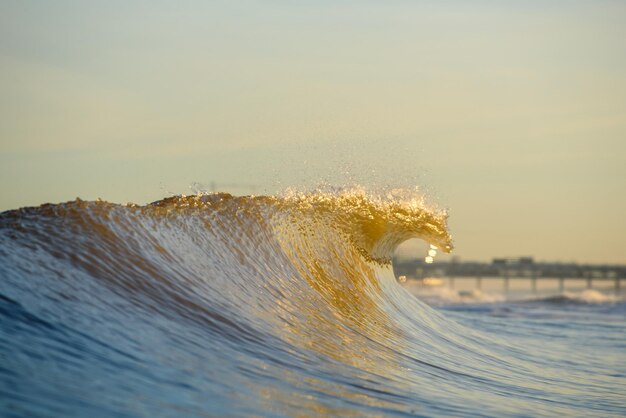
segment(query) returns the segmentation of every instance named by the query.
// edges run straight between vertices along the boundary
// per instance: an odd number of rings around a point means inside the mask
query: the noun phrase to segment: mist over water
[[[414,189],[373,193],[361,188],[324,188],[309,192],[289,191],[279,195],[237,197],[224,193],[171,197],[143,206],[79,200],[0,213],[0,352],[4,360],[0,369],[1,413],[7,416],[515,416],[620,416],[626,414],[625,305],[620,299],[579,305],[551,300],[518,303],[496,300],[472,304],[448,304],[441,309],[430,307],[397,282],[391,268],[391,256],[400,243],[417,237],[445,251],[453,248],[445,211],[427,206]]]

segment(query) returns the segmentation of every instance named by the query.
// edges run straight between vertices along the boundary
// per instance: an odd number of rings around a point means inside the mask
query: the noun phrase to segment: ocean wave
[[[532,302],[560,304],[611,304],[623,301],[623,298],[617,295],[604,293],[600,291],[592,289],[586,289],[578,292],[566,291],[557,295],[549,296],[537,297],[525,299],[525,301]]]
[[[459,290],[438,286],[424,286],[421,282],[414,280],[408,280],[401,285],[419,299],[432,306],[480,304],[494,304],[506,302],[514,302],[548,304],[611,304],[623,302],[624,298],[618,295],[606,293],[592,289],[588,289],[577,292],[569,291],[553,294],[545,294],[541,295],[525,293],[516,293],[510,294],[499,292],[486,292],[479,289],[465,290]]]
[[[172,415],[286,416],[297,415],[458,415],[460,403],[467,410],[495,416],[510,413],[540,415],[558,411],[583,416],[606,392],[589,392],[571,383],[572,377],[555,366],[536,367],[509,344],[455,323],[410,295],[394,280],[389,259],[396,246],[410,238],[418,237],[448,252],[453,247],[444,212],[428,208],[421,197],[398,191],[379,195],[360,189],[308,192],[288,192],[281,196],[234,196],[224,193],[171,197],[143,206],[81,201],[22,209],[0,213],[0,294],[2,298],[2,355],[11,360],[0,368],[3,396],[14,400],[1,408],[25,415],[126,415],[139,416]],[[610,411],[619,411],[619,402],[606,407]]]

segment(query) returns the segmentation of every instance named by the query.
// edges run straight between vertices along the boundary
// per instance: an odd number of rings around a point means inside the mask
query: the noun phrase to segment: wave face
[[[226,193],[169,198],[144,206],[80,201],[0,213],[0,299],[2,364],[0,368],[1,412],[16,416],[290,416],[532,415],[624,413],[623,379],[597,375],[583,377],[584,366],[564,369],[561,364],[533,357],[518,346],[449,319],[411,296],[396,283],[390,268],[390,255],[399,243],[417,236],[447,251],[452,247],[444,213],[428,210],[419,199],[391,196],[377,198],[359,190],[304,194],[293,193],[280,197],[234,197]]]

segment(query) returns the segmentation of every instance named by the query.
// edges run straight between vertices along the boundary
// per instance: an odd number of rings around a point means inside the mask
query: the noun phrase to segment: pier
[[[494,258],[491,263],[477,262],[461,262],[457,261],[428,263],[422,260],[394,260],[393,264],[395,276],[422,280],[435,278],[445,280],[450,288],[455,288],[455,279],[474,279],[474,288],[481,290],[485,281],[502,280],[502,290],[507,293],[512,283],[521,280],[529,281],[531,291],[536,294],[538,285],[549,280],[558,282],[558,289],[562,292],[566,287],[568,282],[576,281],[579,285],[582,281],[587,289],[591,289],[601,282],[604,289],[609,281],[617,295],[621,292],[622,280],[626,278],[626,265],[601,265],[565,263],[535,262],[532,257],[521,257],[517,258]]]

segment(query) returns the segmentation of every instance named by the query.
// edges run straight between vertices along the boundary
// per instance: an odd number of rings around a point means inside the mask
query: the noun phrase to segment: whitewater
[[[405,193],[374,194],[360,188],[286,193],[279,196],[235,196],[225,193],[174,196],[143,206],[79,200],[2,212],[0,221],[0,415],[8,417],[119,417],[186,416],[190,417],[445,416],[626,416],[626,304],[619,297],[594,301],[557,298],[528,301],[485,300],[431,307],[395,280],[390,259],[399,244],[416,237],[446,252],[453,249],[445,212],[428,207],[420,197]]]

